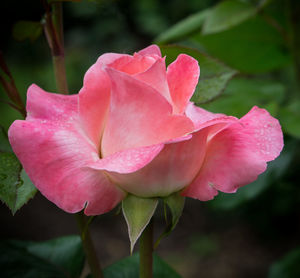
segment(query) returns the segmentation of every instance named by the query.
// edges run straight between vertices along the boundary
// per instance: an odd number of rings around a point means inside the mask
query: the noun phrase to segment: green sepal
[[[130,194],[122,201],[122,208],[125,219],[128,226],[128,230],[130,242],[130,250],[132,254],[132,252],[136,242],[150,221],[154,213],[158,203],[158,198],[144,198],[138,197]]]
[[[165,210],[165,216],[167,224],[167,226],[164,232],[163,232],[155,243],[154,248],[156,248],[159,244],[162,238],[163,238],[167,236],[173,231],[176,226],[178,222],[180,217],[181,217],[185,202],[185,197],[181,196],[179,192],[177,192],[163,199]],[[170,209],[171,215],[171,221],[169,224],[167,217],[166,206]]]

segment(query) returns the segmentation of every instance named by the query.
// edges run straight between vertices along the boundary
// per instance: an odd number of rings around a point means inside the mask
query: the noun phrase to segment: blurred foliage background
[[[161,242],[157,252],[184,277],[244,277],[293,278],[300,277],[300,205],[299,169],[300,148],[300,2],[290,0],[228,0],[224,1],[210,0],[97,0],[91,1],[84,0],[77,2],[64,2],[64,21],[66,64],[70,93],[77,93],[81,87],[84,74],[102,53],[109,52],[132,53],[154,42],[159,44],[169,64],[180,53],[186,53],[198,59],[201,70],[200,81],[193,99],[199,106],[214,112],[220,112],[240,117],[246,113],[255,105],[265,108],[281,122],[285,137],[285,147],[280,157],[269,164],[268,170],[253,183],[238,190],[237,194],[220,194],[212,201],[204,203],[188,199],[182,218],[172,234]],[[33,82],[48,91],[56,92],[50,52],[43,33],[19,21],[41,22],[44,12],[41,1],[35,0],[21,1],[13,0],[1,2],[1,49],[24,101],[27,89]],[[5,205],[1,206],[2,237],[19,239],[42,240],[72,233],[76,230],[72,217],[62,212],[41,196],[37,196],[13,216]],[[115,260],[128,255],[129,250],[125,224],[121,218],[112,214],[99,217],[92,225],[93,236],[104,265],[109,265]],[[0,124],[6,131],[14,120],[23,117],[4,102],[0,102],[1,115]],[[163,227],[162,216],[156,215],[157,234]],[[0,86],[0,100],[9,101],[4,90]]]

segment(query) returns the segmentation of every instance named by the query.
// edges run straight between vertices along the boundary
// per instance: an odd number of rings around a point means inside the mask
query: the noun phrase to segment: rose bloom
[[[77,95],[63,95],[45,92],[35,84],[29,87],[27,97],[27,119],[15,121],[9,129],[9,138],[13,149],[33,183],[41,193],[63,210],[73,213],[83,210],[88,215],[96,215],[104,213],[112,209],[130,193],[142,197],[164,197],[176,192],[182,195],[205,201],[213,199],[219,192],[234,193],[238,188],[255,180],[257,176],[266,170],[267,162],[275,159],[283,148],[283,136],[279,122],[266,111],[255,106],[241,119],[221,114],[215,114],[195,106],[190,100],[198,81],[200,71],[197,61],[189,56],[182,54],[166,69],[165,61],[156,45],[152,45],[132,55],[109,53],[100,56],[96,63],[85,74],[83,87]]]

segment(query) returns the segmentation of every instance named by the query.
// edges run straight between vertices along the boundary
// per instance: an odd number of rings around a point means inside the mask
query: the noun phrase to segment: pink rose
[[[255,107],[241,119],[220,114],[214,114],[197,107],[189,101],[193,93],[199,77],[199,67],[196,60],[184,54],[180,55],[166,70],[165,63],[157,46],[153,45],[131,56],[123,54],[108,53],[101,56],[85,75],[83,87],[78,95],[61,95],[46,92],[34,84],[28,89],[27,102],[27,120],[16,120],[9,129],[9,138],[14,151],[34,184],[48,199],[67,212],[75,213],[85,208],[86,215],[95,215],[105,213],[113,208],[126,197],[127,192],[143,197],[167,196],[179,190],[182,195],[205,201],[212,199],[221,191],[231,193],[239,187],[254,181],[267,167],[266,162],[273,160],[278,156],[283,146],[283,139],[280,123],[265,110]]]

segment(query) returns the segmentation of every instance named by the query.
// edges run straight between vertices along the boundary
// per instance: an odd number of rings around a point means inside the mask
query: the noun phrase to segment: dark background
[[[280,160],[271,163],[270,170],[255,183],[242,188],[235,196],[220,194],[214,201],[202,202],[187,198],[185,209],[177,227],[169,237],[162,240],[157,252],[184,277],[227,278],[268,277],[270,267],[299,245],[300,224],[299,153],[299,138],[285,132],[286,147]],[[67,74],[71,93],[77,93],[81,87],[85,71],[94,63],[98,56],[105,52],[131,53],[152,43],[155,37],[183,18],[202,9],[212,6],[219,1],[143,0],[113,1],[103,0],[64,4],[64,22]],[[30,84],[36,83],[47,91],[56,91],[50,52],[43,35],[35,41],[16,41],[12,36],[12,25],[19,20],[40,20],[44,12],[40,1],[6,1],[1,4],[1,49],[14,76],[18,88],[25,100],[26,90]],[[64,235],[77,233],[75,218],[59,209],[38,193],[32,200],[13,216],[4,203],[0,207],[1,228],[0,232],[1,238],[8,238],[32,240],[45,240]],[[126,224],[121,215],[115,215],[116,210],[111,213],[97,217],[91,225],[92,235],[103,266],[107,266],[116,260],[129,255],[129,243]],[[0,123],[6,130],[13,120],[22,117],[5,104],[0,103],[1,114]],[[164,223],[161,209],[155,216],[155,234],[157,237],[164,227]],[[0,99],[7,98],[0,87]],[[277,71],[271,76],[281,76]],[[288,68],[282,70],[288,72]]]

